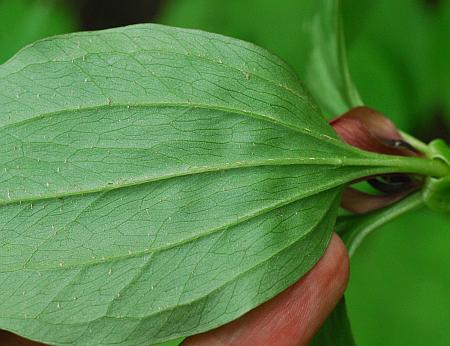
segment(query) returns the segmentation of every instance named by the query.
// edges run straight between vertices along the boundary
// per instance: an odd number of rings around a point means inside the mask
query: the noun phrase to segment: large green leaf
[[[154,25],[142,25],[100,32],[66,35],[36,42],[0,67],[0,158],[1,166],[0,187],[0,328],[51,344],[109,345],[138,345],[159,342],[201,332],[231,321],[294,283],[320,258],[330,238],[343,185],[362,176],[399,171],[423,172],[424,166],[421,159],[386,158],[354,149],[338,140],[289,67],[272,54],[253,45],[218,35]]]

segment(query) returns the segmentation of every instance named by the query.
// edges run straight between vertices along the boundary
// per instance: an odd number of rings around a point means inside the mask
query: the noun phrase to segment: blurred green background
[[[450,142],[450,0],[343,0],[343,12],[350,69],[355,82],[366,104],[379,110],[391,117],[399,127],[426,141],[439,136]],[[420,211],[403,217],[370,236],[352,259],[351,278],[347,301],[357,344],[363,346],[388,345],[422,345],[450,346],[450,235],[450,215],[439,215],[426,211]],[[161,0],[97,1],[81,0],[0,0],[0,63],[4,62],[23,46],[39,38],[79,30],[92,30],[149,21],[212,31],[254,42],[278,54],[295,68],[301,77],[304,73],[306,44],[302,34],[310,0]]]

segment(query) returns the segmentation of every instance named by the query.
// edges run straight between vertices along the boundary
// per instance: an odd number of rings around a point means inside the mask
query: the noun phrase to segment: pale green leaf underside
[[[67,35],[40,41],[25,49],[0,68],[0,284],[0,328],[11,330],[27,337],[54,344],[105,345],[145,345],[205,331],[232,320],[270,298],[300,278],[322,255],[333,229],[342,185],[362,176],[385,172],[393,168],[371,166],[371,156],[357,151],[340,142],[306,94],[294,73],[278,58],[251,44],[203,32],[149,25],[142,25],[99,32]]]

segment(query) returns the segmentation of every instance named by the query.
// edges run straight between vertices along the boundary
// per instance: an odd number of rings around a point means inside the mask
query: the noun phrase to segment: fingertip
[[[321,270],[326,273],[321,274],[331,279],[326,290],[333,294],[336,298],[336,303],[344,293],[349,281],[350,265],[350,261],[347,249],[341,238],[337,234],[333,234],[329,247],[323,257],[318,263],[319,268],[314,267],[313,270]],[[320,275],[319,273],[314,275]]]

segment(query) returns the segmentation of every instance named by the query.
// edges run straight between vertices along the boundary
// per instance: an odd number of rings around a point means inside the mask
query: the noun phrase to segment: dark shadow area
[[[427,120],[425,121],[417,132],[418,137],[428,143],[430,141],[434,139],[439,138],[444,140],[448,143],[450,143],[450,128],[446,119],[444,109],[438,106],[436,109],[428,113],[427,117],[422,117]]]
[[[20,337],[12,333],[6,331],[0,330],[0,346],[44,346],[44,344],[39,343],[29,340]]]
[[[96,30],[122,26],[133,24],[149,22],[154,18],[160,9],[161,5],[165,0],[131,0],[127,1],[119,0],[67,0],[72,8],[79,14],[81,30]]]
[[[427,6],[433,9],[436,9],[440,7],[442,1],[440,0],[423,0],[426,6]]]

